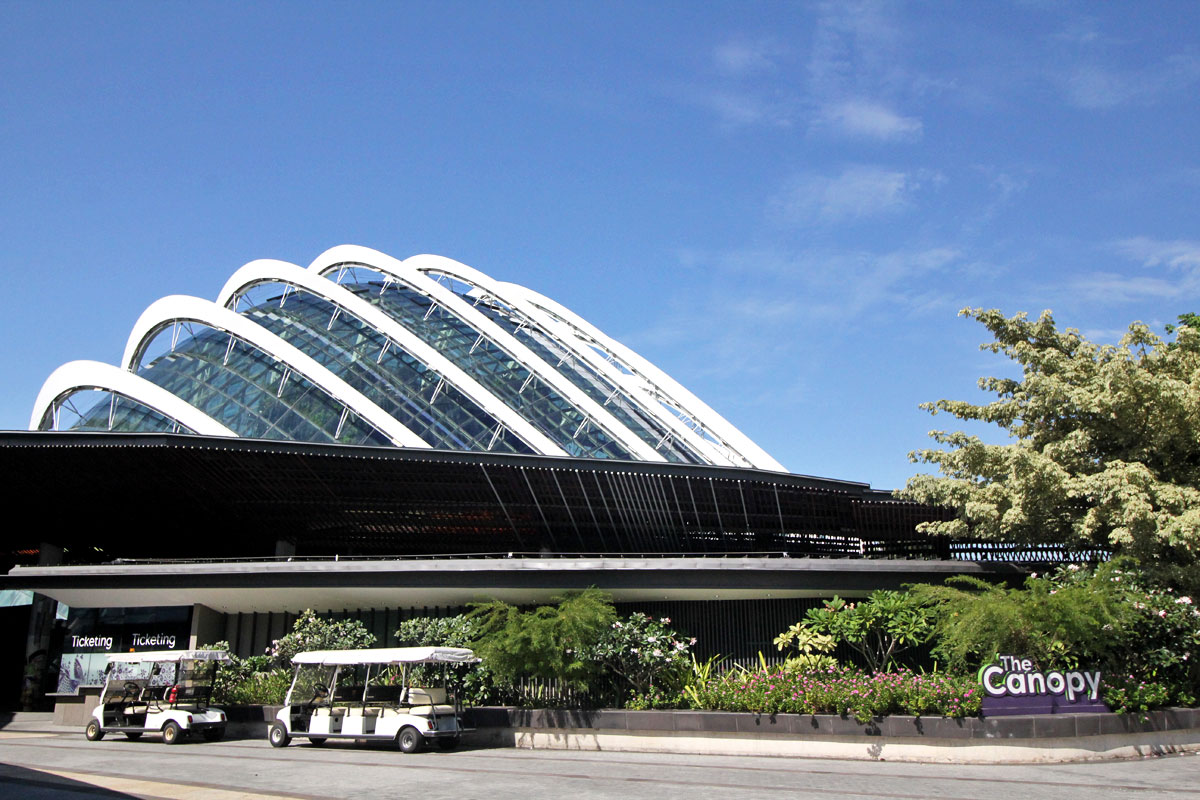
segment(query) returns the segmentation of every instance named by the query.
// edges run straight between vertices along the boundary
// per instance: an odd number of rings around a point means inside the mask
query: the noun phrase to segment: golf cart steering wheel
[[[315,705],[325,699],[329,696],[329,690],[327,686],[319,685],[314,688],[313,696],[309,703],[311,705]]]
[[[123,684],[123,690],[122,701],[128,698],[130,702],[136,700],[140,690],[139,684],[130,681]]]

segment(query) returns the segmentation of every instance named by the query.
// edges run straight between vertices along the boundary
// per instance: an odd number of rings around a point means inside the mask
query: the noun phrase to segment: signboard
[[[107,656],[113,653],[187,649],[189,645],[192,607],[78,609],[72,608],[68,614],[67,629],[63,641],[57,689],[58,693],[74,693],[81,685],[103,685]]]
[[[1039,671],[1032,660],[1009,655],[1001,655],[998,663],[984,666],[978,674],[983,690],[982,716],[1065,713],[1094,713],[1109,712],[1108,708],[1100,699],[1101,675],[1099,670]]]

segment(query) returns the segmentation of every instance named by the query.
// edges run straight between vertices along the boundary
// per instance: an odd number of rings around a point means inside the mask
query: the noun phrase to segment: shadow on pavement
[[[14,765],[0,764],[0,796],[30,800],[65,800],[84,797],[117,799],[122,798],[135,798],[136,795],[110,790],[84,782]]]

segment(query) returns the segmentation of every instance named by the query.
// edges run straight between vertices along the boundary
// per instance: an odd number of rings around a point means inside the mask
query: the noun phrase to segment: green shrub
[[[501,682],[515,684],[525,678],[557,681],[564,686],[583,691],[601,675],[600,665],[592,656],[595,647],[617,618],[609,594],[593,588],[554,598],[557,604],[526,611],[498,600],[474,605],[467,618],[478,626],[473,648]]]
[[[780,641],[796,630],[793,640],[802,629],[830,637],[836,643],[845,643],[858,652],[872,672],[881,672],[895,665],[896,659],[902,652],[927,642],[934,632],[932,612],[924,602],[910,593],[877,589],[863,601],[849,603],[837,596],[823,604],[822,608],[809,610],[804,620],[776,639],[776,645],[783,649]]]
[[[398,646],[472,647],[479,630],[479,621],[461,614],[451,617],[418,617],[403,621],[396,632]],[[449,668],[454,683],[461,688],[460,697],[465,705],[513,704],[520,693],[511,685],[498,679],[486,662],[472,665],[455,665]],[[411,679],[418,684],[432,677],[432,670],[419,667],[413,670]]]
[[[239,680],[230,684],[219,702],[234,705],[282,705],[293,678],[293,670],[277,668],[264,672],[251,672]]]
[[[949,579],[946,586],[915,585],[909,591],[938,613],[933,652],[950,670],[965,671],[992,661],[998,653],[1032,658],[1041,669],[1099,668],[1106,680],[1106,700],[1114,710],[1141,710],[1169,704],[1193,705],[1200,691],[1200,615],[1191,598],[1168,587],[1152,585],[1147,572],[1128,559],[1119,559],[1094,567],[1070,564],[1044,576],[1031,575],[1020,588],[998,587],[967,576]]]
[[[854,717],[860,723],[886,714],[934,715],[957,718],[978,715],[981,706],[982,691],[973,678],[940,673],[920,674],[904,669],[893,672],[869,674],[853,667],[837,667],[824,670],[795,673],[779,668],[767,670],[733,670],[692,688],[693,703],[703,709],[765,713],[835,714]]]

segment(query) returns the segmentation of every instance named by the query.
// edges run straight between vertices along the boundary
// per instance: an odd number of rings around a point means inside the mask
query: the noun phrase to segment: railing
[[[107,563],[126,565],[322,562],[339,561],[355,562],[464,560],[639,559],[732,559],[847,558],[871,560],[945,560],[1034,564],[1091,563],[1108,560],[1112,552],[1097,548],[1074,548],[1060,544],[1018,544],[937,539],[886,542],[856,539],[842,547],[827,546],[816,552],[805,549],[783,551],[613,552],[497,552],[366,555],[317,555],[261,556],[163,559],[149,558],[119,558]]]

